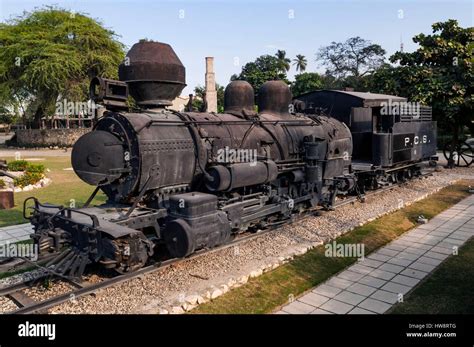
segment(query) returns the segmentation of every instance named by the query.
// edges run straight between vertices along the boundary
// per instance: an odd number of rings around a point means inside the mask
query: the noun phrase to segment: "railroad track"
[[[207,254],[213,253],[228,248],[233,247],[274,230],[274,227],[251,234],[236,238],[235,240],[225,245],[208,250],[202,250],[195,253],[186,258],[171,259],[149,265],[133,272],[119,275],[105,280],[101,282],[90,284],[77,282],[70,279],[62,278],[59,280],[64,281],[77,288],[70,291],[39,302],[33,300],[24,292],[42,280],[48,279],[51,275],[47,273],[34,279],[8,286],[0,289],[0,297],[7,297],[18,306],[18,309],[8,312],[4,312],[4,314],[20,314],[43,313],[48,309],[61,304],[80,297],[93,294],[99,290],[128,281],[128,280],[151,273],[165,270],[165,269]]]
[[[225,245],[208,250],[202,250],[195,253],[186,258],[175,259],[171,259],[149,265],[133,272],[119,275],[100,282],[91,284],[84,282],[80,282],[67,278],[59,278],[75,288],[67,292],[44,300],[40,302],[34,301],[24,291],[37,285],[39,281],[48,279],[52,275],[46,272],[45,274],[34,279],[8,286],[0,289],[0,297],[6,297],[16,304],[18,308],[13,311],[3,313],[6,314],[21,314],[46,313],[48,309],[64,303],[84,296],[93,294],[100,290],[113,286],[144,275],[165,270],[165,269],[196,258],[229,248],[258,237],[273,231],[283,224],[278,224],[252,234],[237,237],[231,242]],[[364,198],[370,197],[376,195],[403,185],[404,183],[390,185],[364,194]],[[316,208],[304,212],[297,216],[292,218],[292,223],[309,217],[321,211],[321,208]],[[334,208],[338,208],[348,204],[353,203],[359,200],[359,196],[351,196],[339,201],[335,203]],[[431,175],[433,171],[429,171],[415,178],[422,178]]]

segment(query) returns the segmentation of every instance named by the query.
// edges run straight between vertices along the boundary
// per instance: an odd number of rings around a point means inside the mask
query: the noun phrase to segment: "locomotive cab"
[[[410,102],[405,98],[389,95],[348,91],[330,90],[320,90],[300,95],[295,99],[304,103],[306,113],[311,114],[321,112],[345,123],[351,130],[355,150],[353,154],[352,168],[357,172],[374,172],[378,171],[384,174],[402,167],[410,166],[436,158],[436,122],[432,120],[431,108]]]

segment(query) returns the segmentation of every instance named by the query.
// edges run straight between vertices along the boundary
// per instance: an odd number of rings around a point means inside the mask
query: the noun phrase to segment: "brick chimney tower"
[[[205,93],[206,91],[205,99],[207,107],[206,112],[217,112],[217,94],[215,82],[214,63],[214,57],[206,57],[206,62],[205,85]]]

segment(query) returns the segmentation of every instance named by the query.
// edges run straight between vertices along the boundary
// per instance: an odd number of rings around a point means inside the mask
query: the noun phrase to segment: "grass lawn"
[[[445,261],[434,273],[408,296],[403,303],[397,304],[390,313],[401,314],[470,314],[474,313],[474,297],[473,293],[474,283],[474,239],[471,238],[464,246],[460,248],[457,256],[452,256]]]
[[[46,176],[52,179],[51,184],[46,187],[25,192],[14,193],[15,204],[14,208],[6,210],[0,210],[0,227],[24,223],[28,222],[22,217],[23,202],[27,197],[34,196],[41,202],[46,202],[68,206],[70,205],[70,200],[74,199],[77,207],[82,206],[93,191],[94,187],[87,184],[80,180],[72,170],[62,170],[71,167],[70,156],[64,157],[44,157],[44,161],[34,161],[34,163],[41,163],[51,171],[46,173]],[[105,202],[105,195],[99,192],[92,203],[98,203]],[[9,161],[15,159],[12,157],[4,157]]]
[[[309,290],[356,261],[356,258],[349,258],[325,257],[325,249],[322,245],[303,255],[280,267],[259,277],[252,279],[246,284],[194,309],[191,313],[268,313],[287,303],[290,294],[296,297]],[[422,214],[427,218],[431,218],[468,196],[467,187],[473,184],[473,180],[463,181],[445,188],[429,197],[400,210],[379,218],[360,227],[338,238],[336,243],[365,243],[366,255],[384,245],[415,226],[417,216]],[[472,293],[472,285],[464,294]],[[470,266],[474,263],[471,258]]]

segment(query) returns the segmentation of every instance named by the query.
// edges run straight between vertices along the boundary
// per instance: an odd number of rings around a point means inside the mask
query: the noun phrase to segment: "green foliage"
[[[8,171],[25,171],[26,169],[29,164],[26,160],[16,160],[8,162],[7,167],[8,167]]]
[[[30,173],[35,173],[44,174],[45,170],[45,169],[44,165],[40,164],[34,164],[28,163],[28,164],[26,167],[25,172]]]
[[[4,90],[13,98],[19,95],[27,95],[39,101],[35,114],[36,118],[51,114],[54,110],[56,101],[59,96],[75,101],[84,100],[87,96],[87,87],[92,76],[108,76],[113,78],[117,73],[117,68],[124,55],[124,46],[116,40],[116,34],[112,31],[104,28],[98,21],[80,13],[73,13],[56,7],[45,7],[31,12],[26,12],[22,15],[5,23],[0,23],[0,89]]]
[[[341,79],[337,79],[337,78],[333,76],[328,74],[323,74],[325,75],[321,75],[321,77],[323,84],[322,89],[341,89],[343,80]]]
[[[279,68],[281,72],[285,73],[290,70],[290,65],[291,61],[290,59],[286,57],[286,51],[284,50],[278,50],[275,56],[278,60]]]
[[[244,80],[250,83],[254,89],[257,94],[259,89],[265,81],[275,80],[282,80],[289,84],[289,82],[287,79],[286,71],[282,71],[282,63],[277,57],[269,55],[263,55],[259,57],[253,62],[250,62],[244,65],[240,74],[231,76],[231,80]]]
[[[344,78],[348,76],[352,76],[358,78],[372,72],[383,64],[384,60],[385,51],[379,44],[373,44],[369,41],[358,37],[354,37],[342,42],[332,42],[329,46],[321,47],[317,54],[317,58],[327,69],[326,73],[337,78]]]
[[[45,167],[41,164],[35,164],[29,163],[24,160],[16,160],[8,163],[7,166],[9,171],[24,171],[24,174],[14,180],[14,184],[17,186],[23,187],[29,184],[33,184],[37,182],[44,177]]]
[[[45,176],[41,173],[37,172],[30,172],[26,171],[24,174],[19,177],[14,179],[14,185],[22,188],[28,185],[32,185],[35,184],[43,178]]]
[[[432,24],[433,35],[418,34],[412,40],[419,44],[419,48],[413,53],[397,52],[389,59],[393,64],[398,62],[399,66],[385,65],[373,75],[371,83],[373,89],[382,92],[404,96],[414,101],[418,101],[432,106],[434,117],[442,128],[452,129],[456,136],[459,128],[463,125],[472,126],[474,97],[473,90],[474,73],[473,68],[473,50],[469,48],[472,44],[473,28],[461,28],[455,20]]]
[[[203,106],[205,93],[205,87],[203,86],[197,85],[194,90],[195,96],[199,97],[201,99],[195,98],[193,100],[193,107],[197,110],[201,110]],[[218,113],[222,113],[224,109],[224,98],[225,88],[217,83],[216,82],[217,99],[217,103]]]
[[[297,96],[305,93],[320,89],[322,89],[323,85],[323,78],[317,73],[305,72],[295,76],[295,81],[291,84],[291,89],[293,96]]]
[[[129,112],[135,112],[139,110],[140,109],[135,100],[131,95],[129,95],[126,101],[126,102],[128,109]]]
[[[0,189],[2,189],[6,187],[6,184],[4,180],[0,178]]]
[[[32,164],[27,162],[23,160],[24,161],[16,161],[18,162],[22,162],[18,167],[24,167],[24,170],[15,170],[18,171],[25,171],[23,175],[15,179],[14,180],[14,185],[22,188],[26,186],[35,184],[43,178],[44,178],[45,167],[41,164]],[[27,164],[25,166],[23,162]]]
[[[332,42],[329,46],[321,47],[317,53],[317,59],[321,64],[327,68],[325,75],[322,76],[323,84],[323,89],[340,89],[351,88],[358,91],[370,91],[369,82],[371,78],[371,74],[385,64],[384,61],[385,50],[378,44],[373,44],[369,41],[358,37],[348,38],[345,42]]]
[[[294,60],[293,61],[297,71],[303,72],[306,70],[307,64],[306,56],[298,54]]]
[[[16,118],[17,117],[15,117],[8,113],[9,112],[0,105],[0,124],[11,124],[15,122]]]

